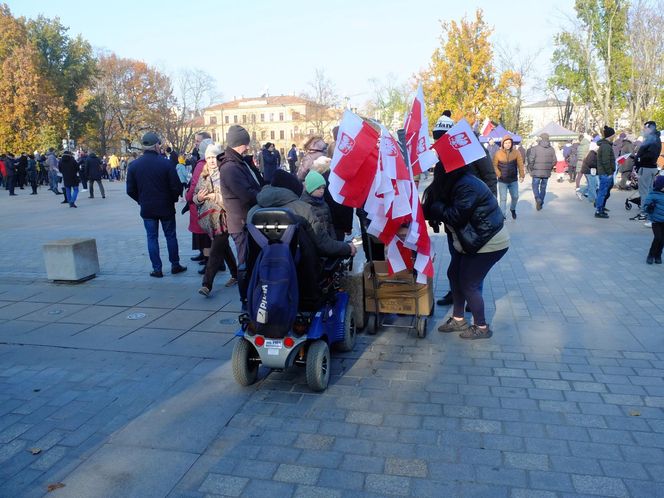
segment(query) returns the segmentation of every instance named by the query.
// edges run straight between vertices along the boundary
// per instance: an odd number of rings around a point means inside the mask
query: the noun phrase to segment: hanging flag
[[[425,106],[422,86],[420,82],[411,109],[407,117],[405,125],[406,145],[410,163],[414,175],[419,175],[422,171],[426,171],[435,165],[437,161],[435,155],[431,153],[430,149],[429,126],[425,111]]]
[[[339,128],[338,137],[330,166],[329,189],[331,195],[335,201],[341,204],[353,207],[362,207],[367,199],[376,174],[378,159],[377,143],[379,135],[374,129],[357,115],[347,110],[343,115]]]
[[[481,126],[480,131],[480,135],[483,136],[488,136],[495,128],[495,126],[492,121],[487,118],[483,123]]]
[[[460,168],[474,161],[485,157],[485,150],[473,132],[468,122],[464,119],[462,119],[434,143],[432,147],[436,152],[446,172],[450,172]]]

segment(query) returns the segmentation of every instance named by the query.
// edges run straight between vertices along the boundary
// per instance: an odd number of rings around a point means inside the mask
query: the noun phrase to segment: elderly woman
[[[225,261],[231,273],[231,277],[224,286],[229,287],[237,283],[237,264],[229,243],[229,235],[226,222],[226,214],[221,193],[219,168],[222,156],[222,150],[220,146],[215,144],[210,144],[205,151],[205,163],[202,167],[194,190],[193,201],[197,208],[197,223],[209,236],[212,241],[208,261],[199,293],[207,297],[211,292],[216,273]]]
[[[504,225],[503,214],[496,199],[485,183],[471,174],[467,166],[450,172],[445,171],[442,164],[438,163],[434,172],[434,179],[431,185],[425,190],[423,207],[425,216],[433,226],[443,223],[447,232],[451,235],[451,260],[448,270],[448,274],[453,300],[453,315],[438,330],[444,333],[459,332],[462,339],[482,339],[491,337],[493,333],[486,322],[482,290],[483,282],[490,269],[505,255],[509,246],[509,235]],[[467,301],[473,316],[473,325],[468,324],[464,316],[464,307]]]
[[[312,167],[315,160],[322,156],[324,156],[327,149],[327,145],[322,138],[317,136],[315,137],[311,137],[304,145],[305,154],[302,159],[300,166],[297,172],[297,176],[300,181],[303,182],[306,176]]]

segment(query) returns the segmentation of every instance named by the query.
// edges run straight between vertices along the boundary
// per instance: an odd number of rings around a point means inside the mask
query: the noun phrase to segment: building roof
[[[254,97],[237,99],[211,106],[204,110],[208,111],[258,107],[296,105],[305,105],[303,104],[317,105],[313,101],[300,97],[288,95],[284,95],[280,96]]]

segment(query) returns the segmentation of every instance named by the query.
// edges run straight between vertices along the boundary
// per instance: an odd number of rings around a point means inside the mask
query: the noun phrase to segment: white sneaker
[[[579,200],[583,200],[584,197],[580,189],[576,189],[576,196],[577,196]]]
[[[644,226],[648,228],[651,228],[652,226],[652,222],[650,221],[646,221],[645,223],[644,221]]]
[[[81,189],[81,192],[86,192],[89,190],[87,189]]]

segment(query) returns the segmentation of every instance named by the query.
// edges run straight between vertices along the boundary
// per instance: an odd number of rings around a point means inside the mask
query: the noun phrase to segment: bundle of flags
[[[433,277],[432,250],[427,227],[414,177],[432,166],[440,159],[446,171],[452,171],[485,156],[484,149],[475,136],[468,122],[463,119],[431,146],[429,136],[422,89],[420,84],[405,123],[406,139],[405,149],[407,162],[399,144],[384,126],[373,126],[349,110],[345,111],[339,127],[338,136],[330,168],[329,191],[334,200],[341,204],[357,208],[364,208],[370,221],[368,232],[385,244],[387,261],[391,273],[414,268],[417,272],[417,282],[426,283],[428,277]],[[413,262],[413,250],[417,254]]]

